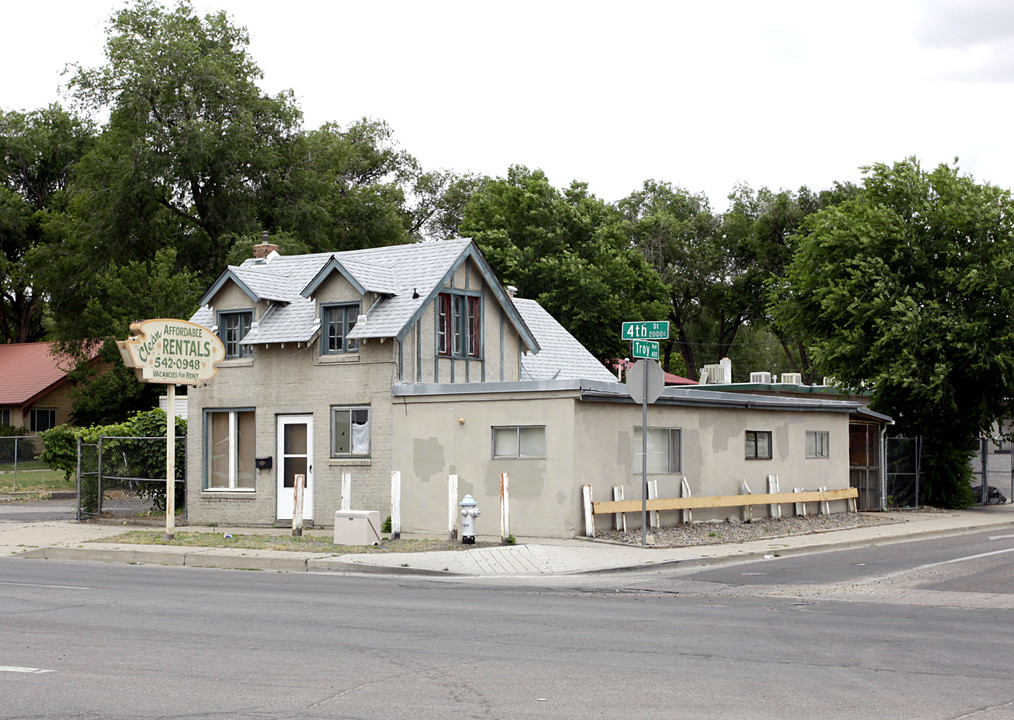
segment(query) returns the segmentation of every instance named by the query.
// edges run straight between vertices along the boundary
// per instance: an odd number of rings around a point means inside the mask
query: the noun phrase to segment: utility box
[[[335,512],[334,535],[334,543],[341,545],[378,545],[382,542],[380,526],[380,511],[361,511],[341,510]]]

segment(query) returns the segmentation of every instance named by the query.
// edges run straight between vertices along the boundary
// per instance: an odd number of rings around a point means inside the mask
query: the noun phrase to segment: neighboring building
[[[208,291],[193,319],[221,335],[228,355],[212,382],[189,389],[188,518],[195,523],[270,525],[292,521],[294,475],[306,476],[305,516],[317,524],[330,525],[340,504],[342,473],[351,474],[351,507],[390,513],[390,472],[401,471],[403,531],[439,534],[447,531],[448,475],[458,475],[459,497],[470,492],[485,512],[477,524],[480,534],[498,534],[499,473],[510,474],[511,532],[525,536],[568,537],[582,533],[581,484],[591,484],[598,499],[610,499],[613,486],[624,486],[627,499],[640,497],[641,411],[611,374],[536,302],[517,298],[501,286],[475,245],[467,239],[361,250],[286,257],[270,244],[257,245],[255,258],[226,270]],[[858,403],[806,398],[756,398],[672,386],[650,410],[648,468],[663,497],[677,494],[685,475],[695,495],[737,494],[742,480],[761,493],[768,475],[780,475],[782,488],[847,488],[849,415],[858,411]]]
[[[30,433],[36,434],[69,421],[72,408],[71,390],[72,386],[67,374],[73,362],[65,357],[52,354],[52,344],[43,342],[0,344],[0,415],[0,426],[23,428]]]

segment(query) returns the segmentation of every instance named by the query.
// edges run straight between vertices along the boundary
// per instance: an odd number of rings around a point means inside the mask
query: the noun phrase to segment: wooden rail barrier
[[[854,487],[845,489],[716,496],[650,499],[646,501],[646,509],[650,511],[679,510],[724,507],[742,507],[760,505],[815,502],[824,503],[837,500],[849,500],[849,508],[855,512],[855,500],[858,496],[858,490]],[[590,486],[586,486],[589,491],[585,493],[586,503],[591,506],[585,516],[620,513],[640,512],[642,508],[642,500],[591,501]],[[586,530],[587,537],[594,537],[594,518]]]

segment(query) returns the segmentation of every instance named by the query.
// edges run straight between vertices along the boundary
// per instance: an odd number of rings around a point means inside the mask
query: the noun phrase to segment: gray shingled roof
[[[231,279],[254,299],[273,301],[270,310],[263,315],[242,341],[246,345],[293,342],[309,342],[319,329],[312,292],[331,272],[341,272],[358,288],[380,294],[382,299],[370,308],[364,308],[368,320],[358,323],[349,335],[350,339],[401,337],[435,293],[439,291],[465,254],[472,253],[481,258],[468,238],[339,252],[291,256],[273,254],[266,260],[249,259],[239,266],[230,266],[201,299],[207,303]],[[214,308],[206,304],[190,320],[211,327],[215,321]],[[514,312],[492,274],[486,278],[510,315]],[[534,340],[520,315],[515,315],[515,320],[529,345],[537,350]]]
[[[616,378],[575,338],[554,318],[534,300],[515,298],[514,304],[535,336],[541,349],[537,354],[525,353],[522,358],[521,380],[533,380],[580,379],[607,382],[616,382]]]

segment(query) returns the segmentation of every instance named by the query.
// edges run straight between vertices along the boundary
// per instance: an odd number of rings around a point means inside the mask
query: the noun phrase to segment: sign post
[[[623,339],[631,340],[631,357],[641,358],[627,372],[627,392],[634,400],[642,404],[642,510],[641,514],[642,546],[647,546],[647,510],[646,505],[648,492],[647,471],[647,406],[658,398],[664,389],[664,372],[657,361],[659,354],[659,343],[654,341],[668,338],[670,324],[666,321],[651,321],[647,322],[622,322],[621,332]]]
[[[116,343],[126,367],[133,368],[140,383],[167,384],[166,476],[166,539],[174,539],[175,493],[175,392],[177,384],[199,384],[210,380],[217,372],[217,364],[224,358],[225,350],[221,339],[205,327],[183,320],[161,318],[131,324],[132,337]]]

